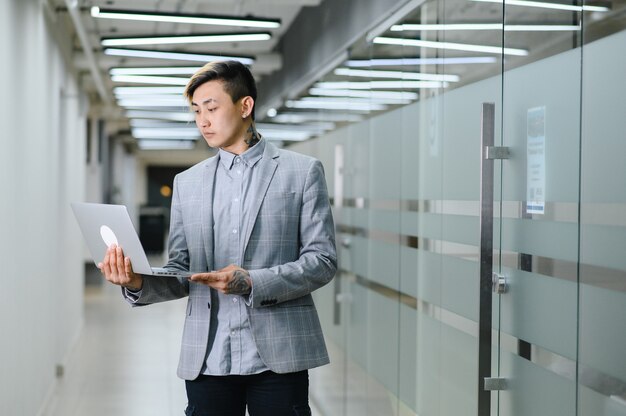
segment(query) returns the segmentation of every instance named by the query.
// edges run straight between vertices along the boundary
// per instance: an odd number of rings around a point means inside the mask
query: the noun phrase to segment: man
[[[321,162],[312,158],[277,148],[259,136],[254,127],[255,83],[250,71],[238,61],[210,62],[192,76],[185,89],[185,95],[194,111],[196,124],[208,145],[218,149],[218,154],[192,167],[175,178],[172,199],[168,269],[195,272],[188,280],[134,274],[130,262],[119,247],[110,248],[99,266],[108,281],[121,286],[125,297],[134,307],[189,296],[178,373],[186,382],[188,401],[187,416],[243,416],[247,407],[251,416],[311,415],[308,403],[308,369],[329,363],[329,359],[311,293],[333,279],[336,269],[334,226]]]

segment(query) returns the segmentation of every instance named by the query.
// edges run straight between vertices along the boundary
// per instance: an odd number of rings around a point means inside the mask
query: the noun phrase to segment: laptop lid
[[[125,256],[130,257],[134,273],[150,275],[154,274],[130,217],[126,207],[122,205],[99,204],[93,203],[71,203],[71,206],[89,250],[96,265],[103,260],[108,246],[114,243],[123,249]]]

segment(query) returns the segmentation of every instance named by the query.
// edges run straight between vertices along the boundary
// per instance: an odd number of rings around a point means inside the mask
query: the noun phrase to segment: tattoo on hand
[[[249,127],[246,133],[246,137],[245,141],[247,144],[249,148],[254,146],[255,144],[259,142],[260,138],[259,134],[256,130],[254,126],[254,121]]]
[[[227,286],[228,294],[241,295],[249,294],[251,290],[251,282],[250,277],[248,272],[244,270],[237,270],[233,273],[233,277]]]

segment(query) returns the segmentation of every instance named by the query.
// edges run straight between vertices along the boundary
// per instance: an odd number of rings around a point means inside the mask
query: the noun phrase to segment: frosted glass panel
[[[615,76],[623,78],[626,68],[626,55],[622,52],[626,47],[626,31],[622,31],[584,46],[583,87],[581,215],[580,332],[579,336],[580,386],[579,416],[624,416],[626,411],[626,257],[624,249],[626,242],[626,166],[623,159],[626,154],[626,142],[623,135],[626,130],[626,101],[626,83],[613,81]],[[626,1],[616,1],[612,6],[623,13],[626,8]]]
[[[531,363],[516,355],[505,353],[501,357],[501,370],[503,374],[514,374],[515,376],[510,378],[510,386],[508,390],[500,393],[500,416],[535,416],[539,415],[562,416],[570,416],[575,415],[576,408],[575,403],[576,386],[574,381],[566,379],[546,369]]]

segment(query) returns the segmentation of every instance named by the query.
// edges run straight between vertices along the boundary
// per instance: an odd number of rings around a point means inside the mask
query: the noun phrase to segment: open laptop
[[[115,244],[123,249],[125,256],[130,257],[133,271],[140,274],[157,276],[178,277],[189,277],[192,273],[161,268],[151,267],[125,205],[98,204],[94,203],[71,203],[72,208],[90,252],[96,265],[103,260],[107,249],[111,244]]]

